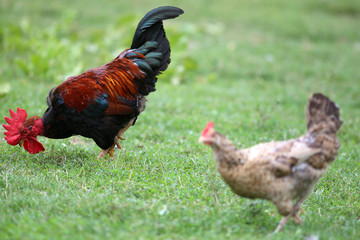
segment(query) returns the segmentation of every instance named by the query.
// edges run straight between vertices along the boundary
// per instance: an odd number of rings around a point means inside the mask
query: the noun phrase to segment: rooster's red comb
[[[214,123],[212,122],[208,122],[207,125],[203,131],[201,135],[204,136],[211,130],[209,129],[213,129],[214,127]]]
[[[13,145],[17,145],[20,141],[21,133],[20,135],[20,130],[27,117],[27,111],[23,109],[17,108],[17,112],[16,113],[11,109],[9,109],[10,114],[11,118],[7,117],[5,117],[5,121],[10,125],[4,125],[6,124],[1,125],[8,131],[3,133],[6,135],[5,140],[7,140],[8,144]]]

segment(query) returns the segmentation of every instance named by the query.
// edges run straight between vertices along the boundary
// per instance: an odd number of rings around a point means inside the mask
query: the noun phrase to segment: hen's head
[[[24,147],[26,151],[32,154],[35,154],[45,150],[42,144],[36,140],[38,135],[42,133],[43,129],[43,123],[40,117],[36,116],[31,117],[26,120],[27,116],[27,111],[22,109],[18,108],[16,114],[13,110],[9,109],[10,115],[12,117],[5,117],[5,121],[10,125],[3,124],[3,126],[8,132],[4,132],[7,143],[11,145],[15,145],[19,144],[19,145]]]
[[[214,129],[214,123],[212,122],[208,122],[207,125],[203,131],[199,139],[199,142],[210,146],[214,139],[215,130]]]

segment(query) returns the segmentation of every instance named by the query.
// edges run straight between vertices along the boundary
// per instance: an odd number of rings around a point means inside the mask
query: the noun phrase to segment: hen
[[[107,154],[113,155],[115,145],[121,149],[118,139],[123,139],[122,135],[130,126],[135,124],[137,117],[145,108],[146,96],[151,92],[155,91],[155,84],[157,80],[157,75],[166,70],[170,61],[170,46],[164,30],[162,20],[175,18],[183,13],[183,9],[167,6],[154,9],[145,15],[137,26],[130,49],[125,50],[112,61],[102,66],[87,71],[79,75],[70,77],[57,87],[52,89],[47,98],[48,107],[42,118],[38,116],[33,116],[26,120],[27,114],[25,110],[18,108],[16,113],[10,109],[11,118],[5,117],[6,122],[10,125],[3,125],[7,132],[5,132],[7,142],[12,145],[20,144],[30,153],[34,154],[45,150],[42,144],[36,140],[38,135],[55,139],[61,139],[70,137],[74,135],[79,135],[93,139],[102,150],[98,157],[102,157]]]
[[[301,205],[308,195],[312,192],[315,185],[318,181],[325,173],[329,165],[337,156],[340,145],[336,135],[342,124],[339,114],[339,109],[333,101],[318,92],[309,99],[306,112],[307,128],[306,134],[298,138],[279,142],[273,141],[256,145],[247,149],[237,149],[230,140],[213,129],[214,124],[210,122],[200,136],[199,141],[211,147],[214,152],[218,170],[225,181],[230,187],[233,192],[241,196],[253,199],[254,198],[266,199],[275,204],[279,212],[283,217],[275,231],[276,232],[280,231],[286,223],[290,215],[295,223],[301,223],[298,213]],[[293,200],[297,200],[295,204],[293,206]]]

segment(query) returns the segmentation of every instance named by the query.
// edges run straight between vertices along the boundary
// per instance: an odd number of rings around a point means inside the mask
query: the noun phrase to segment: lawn
[[[121,51],[130,46],[132,36],[138,22],[148,10],[161,5],[174,5],[184,9],[185,14],[174,20],[166,21],[165,26],[172,48],[172,64],[157,82],[157,91],[149,96],[146,109],[140,116],[135,126],[126,132],[122,150],[117,150],[114,159],[96,160],[100,150],[93,141],[79,136],[61,140],[40,139],[47,151],[33,156],[17,146],[9,146],[1,136],[0,144],[0,239],[308,239],[360,239],[360,30],[360,2],[356,0],[292,0],[256,1],[246,0],[120,1],[25,1],[0,0],[0,116],[9,115],[8,109],[19,107],[27,110],[29,115],[42,115],[45,110],[48,91],[70,76],[110,61]],[[196,142],[207,121],[214,121],[217,129],[241,147],[247,147],[260,142],[286,139],[299,136],[305,132],[304,110],[308,97],[315,92],[323,92],[339,105],[344,123],[339,135],[342,147],[336,160],[315,188],[314,192],[304,203],[303,224],[299,226],[290,221],[278,235],[272,233],[281,217],[274,206],[266,201],[241,198],[233,194],[217,173],[211,149]],[[0,123],[6,123],[2,117]]]

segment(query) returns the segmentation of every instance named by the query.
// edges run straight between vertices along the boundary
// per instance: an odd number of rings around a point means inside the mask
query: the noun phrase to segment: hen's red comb
[[[7,140],[8,144],[13,145],[17,145],[20,141],[20,130],[27,117],[27,111],[23,109],[17,108],[17,112],[16,113],[11,109],[9,109],[10,114],[11,118],[7,117],[5,117],[5,121],[10,125],[4,125],[6,124],[1,125],[8,131],[3,133],[6,135],[5,140]]]
[[[212,122],[208,122],[207,125],[203,131],[201,135],[201,136],[205,136],[210,130],[211,129],[215,128],[214,127],[214,123]]]

